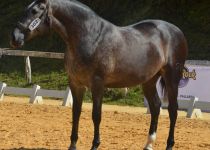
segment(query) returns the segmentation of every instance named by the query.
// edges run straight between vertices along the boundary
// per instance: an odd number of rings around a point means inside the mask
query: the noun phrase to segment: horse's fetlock
[[[95,141],[94,139],[93,144],[91,150],[97,150],[100,144],[100,141],[98,140]]]
[[[75,145],[76,145],[76,143],[78,139],[78,135],[72,135],[71,138],[71,143]]]
[[[172,150],[172,149],[175,144],[175,143],[174,139],[171,139],[167,141],[167,146],[166,150]]]
[[[93,146],[98,147],[99,147],[100,143],[100,142],[99,138],[98,140],[94,140],[93,142]]]

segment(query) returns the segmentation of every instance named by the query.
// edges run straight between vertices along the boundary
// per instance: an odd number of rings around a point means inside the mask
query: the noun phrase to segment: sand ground
[[[0,149],[15,150],[39,150],[43,149],[44,150],[53,149],[66,150],[69,145],[71,126],[71,108],[59,106],[61,105],[61,101],[49,100],[44,100],[44,105],[32,105],[28,104],[28,98],[18,97],[10,97],[6,96],[3,102],[0,103]],[[141,150],[146,142],[148,130],[150,122],[150,115],[146,114],[146,108],[141,108],[125,107],[117,106],[103,105],[103,117],[101,125],[101,144],[99,150]],[[203,113],[204,119],[186,119],[186,112],[180,111],[176,127],[175,140],[176,138],[175,150],[210,150],[210,114]],[[91,146],[93,134],[93,125],[91,119],[91,111],[92,105],[84,103],[81,118],[79,132],[78,150],[89,150]],[[166,110],[165,109],[160,117],[157,136],[157,140],[154,146],[154,150],[164,150],[165,148],[169,127],[169,118]]]

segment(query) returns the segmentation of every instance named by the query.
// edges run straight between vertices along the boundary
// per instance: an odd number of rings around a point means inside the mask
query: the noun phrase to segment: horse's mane
[[[84,4],[76,0],[67,0],[73,2],[87,9],[90,9],[91,11],[91,8]]]
[[[64,1],[68,2],[72,2],[72,3],[77,5],[82,8],[84,8],[90,11],[93,11],[91,8],[84,4],[76,0],[57,0],[59,1],[63,1],[66,2]]]
[[[76,0],[58,0],[60,1],[64,1],[73,2],[75,4],[79,5],[79,6],[87,9],[92,10],[91,8],[84,4]],[[27,7],[28,10],[32,5],[34,5],[36,3],[38,3],[42,1],[40,0],[35,0],[31,2]]]

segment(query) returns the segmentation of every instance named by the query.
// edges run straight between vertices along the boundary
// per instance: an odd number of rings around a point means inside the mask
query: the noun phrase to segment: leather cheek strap
[[[47,15],[46,18],[46,20],[45,20],[48,26],[51,28],[52,22],[51,16]]]
[[[52,15],[52,9],[51,9],[49,1],[48,1],[47,5],[47,9],[46,20],[45,20],[49,27],[51,28],[52,24],[52,17],[51,19]]]

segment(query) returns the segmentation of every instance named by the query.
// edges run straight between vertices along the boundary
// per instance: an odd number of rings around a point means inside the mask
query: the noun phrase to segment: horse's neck
[[[52,27],[55,31],[59,33],[59,34],[63,39],[67,45],[71,45],[72,46],[76,44],[81,44],[81,40],[82,40],[86,39],[83,37],[88,36],[90,36],[95,37],[90,34],[96,33],[96,32],[92,30],[96,30],[100,27],[100,23],[101,19],[100,18],[96,19],[92,19],[93,17],[97,17],[94,12],[92,12],[89,8],[82,5],[73,1],[73,2],[65,0],[51,0],[52,18]]]

